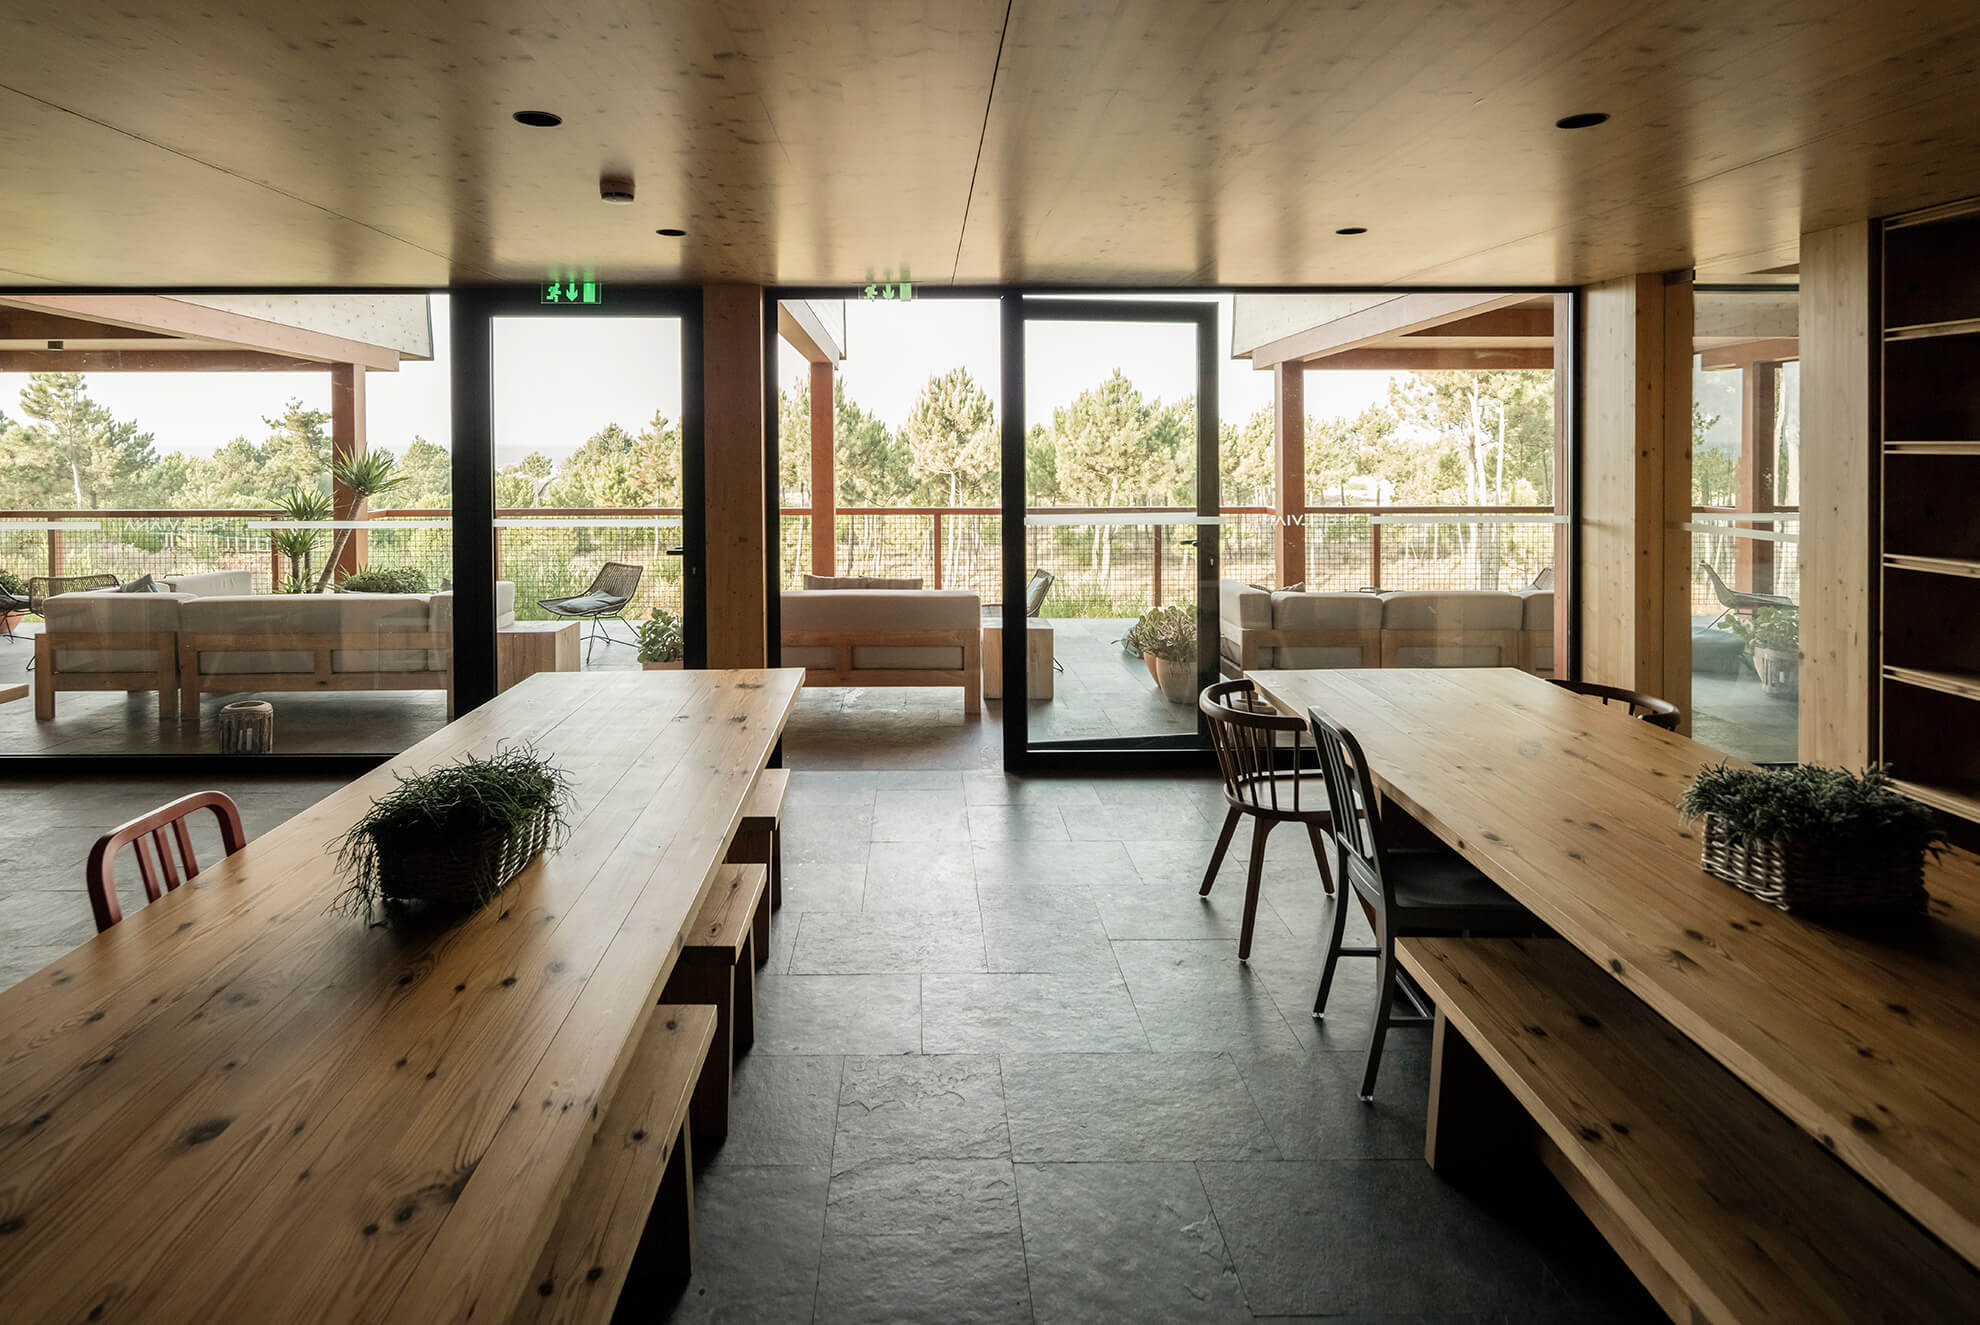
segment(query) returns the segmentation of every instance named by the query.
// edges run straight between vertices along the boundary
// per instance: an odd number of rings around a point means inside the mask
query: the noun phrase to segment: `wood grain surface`
[[[1696,837],[1678,821],[1674,801],[1697,771],[1724,759],[1718,752],[1574,696],[1516,670],[1263,671],[1252,674],[1273,701],[1291,713],[1319,707],[1358,735],[1382,791],[1968,1260],[1980,1263],[1980,965],[1980,860],[1961,852],[1927,865],[1932,918],[1909,928],[1848,933],[1787,916],[1701,871]]]
[[[416,746],[0,996],[0,1299],[10,1320],[437,1322],[506,1317],[517,1302],[681,947],[681,931],[722,859],[750,790],[796,700],[798,671],[539,674]],[[330,845],[400,773],[527,739],[572,775],[575,800],[569,844],[531,865],[493,904],[452,925],[374,926],[327,910],[337,890]]]

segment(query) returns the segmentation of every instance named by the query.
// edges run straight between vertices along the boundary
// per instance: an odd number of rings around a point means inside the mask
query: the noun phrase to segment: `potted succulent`
[[[645,670],[678,669],[683,667],[684,639],[681,619],[663,608],[655,606],[648,618],[636,624],[638,658]]]
[[[9,569],[0,568],[0,630],[11,635],[24,615],[28,597],[28,587],[24,579]]]
[[[368,566],[345,577],[338,586],[340,592],[352,593],[401,594],[426,594],[431,592],[431,584],[424,571],[417,567],[377,568]]]
[[[1750,621],[1732,615],[1720,624],[1743,641],[1765,693],[1783,697],[1792,696],[1798,692],[1798,667],[1800,658],[1797,609],[1790,607],[1764,607],[1757,610]]]
[[[1858,775],[1842,769],[1803,765],[1782,769],[1737,768],[1723,764],[1700,771],[1677,805],[1686,822],[1703,821],[1701,863],[1707,871],[1785,911],[1839,914],[1874,912],[1915,914],[1924,912],[1923,859],[1941,850],[1947,841],[1931,810],[1898,792],[1884,768],[1873,767]]]
[[[1123,641],[1126,651],[1140,655],[1164,696],[1172,703],[1185,704],[1194,702],[1197,694],[1197,633],[1195,608],[1189,604],[1174,604],[1144,613],[1130,629]]]
[[[378,905],[464,912],[487,903],[542,851],[559,847],[569,831],[570,779],[525,745],[504,746],[488,758],[466,757],[416,775],[400,775],[393,789],[378,799],[338,843],[337,867],[347,885],[338,902],[343,910],[369,915]]]

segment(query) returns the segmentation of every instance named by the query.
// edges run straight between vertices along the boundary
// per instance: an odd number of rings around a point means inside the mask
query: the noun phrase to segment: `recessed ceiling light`
[[[684,237],[686,233],[684,229],[668,227],[656,229],[656,234],[663,237],[673,238]]]
[[[513,119],[518,123],[529,127],[546,128],[556,127],[562,124],[562,117],[549,111],[535,110],[524,110],[513,113]]]
[[[1336,235],[1349,236],[1355,236],[1367,233],[1367,228],[1362,226],[1350,226],[1340,228],[1335,231]]]
[[[1610,114],[1598,112],[1589,112],[1569,115],[1556,121],[1556,127],[1562,129],[1578,129],[1597,126],[1607,122],[1610,118]]]

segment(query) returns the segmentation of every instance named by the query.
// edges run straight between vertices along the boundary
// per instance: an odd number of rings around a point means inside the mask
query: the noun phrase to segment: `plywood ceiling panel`
[[[0,53],[0,281],[123,284],[421,284],[590,271],[605,279],[1113,283],[1557,283],[1696,264],[1722,275],[1792,262],[1800,231],[1980,191],[1980,10],[1956,0],[1780,0],[1730,5],[1723,0],[1388,0],[1384,3],[1154,0],[747,0],[713,3],[332,0],[322,6],[13,0]],[[607,170],[636,178],[638,201],[622,209],[599,203],[596,180]],[[528,131],[508,118],[526,107],[562,113],[561,129]],[[1552,121],[1585,109],[1611,113],[1608,126],[1564,133]]]

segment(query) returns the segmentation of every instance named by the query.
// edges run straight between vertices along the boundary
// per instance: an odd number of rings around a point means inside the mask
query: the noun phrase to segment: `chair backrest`
[[[1249,678],[1216,683],[1203,690],[1198,705],[1206,715],[1227,798],[1235,805],[1270,814],[1313,814],[1328,809],[1324,786],[1312,770],[1301,768],[1306,726],[1300,719],[1279,712],[1260,693]],[[1294,737],[1290,745],[1280,745],[1280,736],[1289,733]]]
[[[1034,570],[1027,583],[1025,594],[1026,617],[1038,617],[1054,581],[1054,576],[1049,572],[1042,570]]]
[[[122,847],[133,844],[147,901],[154,901],[200,871],[185,820],[199,809],[210,808],[218,819],[225,855],[230,855],[244,847],[247,840],[239,808],[228,796],[215,790],[188,795],[118,827],[97,840],[88,857],[86,880],[99,934],[122,920],[122,914],[112,875],[113,859]]]
[[[1730,610],[1739,607],[1737,595],[1730,589],[1712,566],[1701,559],[1698,564],[1707,576],[1716,599],[1724,607]]]
[[[1358,894],[1383,913],[1384,932],[1393,932],[1387,921],[1390,902],[1384,882],[1386,853],[1379,820],[1379,803],[1365,756],[1355,737],[1318,710],[1309,709],[1308,720],[1319,755],[1319,762],[1333,811],[1327,831],[1335,844],[1337,859],[1336,878],[1346,878]]]
[[[29,612],[39,614],[47,599],[64,593],[83,592],[116,587],[121,583],[116,576],[107,572],[87,575],[50,577],[45,576],[31,577],[28,581]]]
[[[1675,704],[1657,697],[1624,688],[1589,682],[1552,677],[1551,684],[1576,694],[1599,699],[1605,707],[1613,703],[1623,705],[1630,715],[1662,729],[1674,731],[1678,728],[1681,712]]]
[[[616,562],[607,562],[601,567],[586,594],[601,595],[624,601],[630,601],[636,591],[643,573],[643,566]]]

